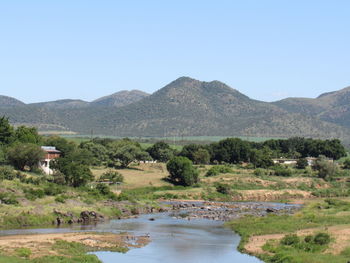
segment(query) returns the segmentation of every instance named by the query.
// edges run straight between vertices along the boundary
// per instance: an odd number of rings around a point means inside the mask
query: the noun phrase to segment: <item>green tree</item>
[[[250,157],[250,161],[254,166],[254,168],[267,168],[271,166],[273,166],[273,162],[271,158],[271,151],[267,148],[263,148],[265,149],[259,150],[255,149],[251,150]]]
[[[14,140],[18,141],[22,143],[27,143],[38,144],[40,143],[42,139],[37,130],[35,127],[31,127],[21,126],[17,128],[14,133]]]
[[[0,144],[4,144],[5,145],[10,144],[13,140],[14,129],[13,128],[10,124],[9,121],[9,119],[3,116],[4,117],[0,117]]]
[[[170,147],[167,143],[163,142],[156,142],[155,144],[150,147],[146,150],[153,159],[162,162],[166,162],[174,157],[174,150],[170,148]]]
[[[209,150],[203,149],[205,148],[201,148],[199,149],[193,153],[193,162],[196,164],[208,164],[210,161],[210,155],[208,151]]]
[[[348,158],[344,161],[343,165],[344,169],[350,169],[350,158]]]
[[[101,144],[98,144],[91,141],[87,141],[89,142],[84,142],[80,144],[79,148],[83,149],[91,153],[92,157],[91,164],[94,165],[101,165],[105,163],[109,160],[108,151],[106,147]]]
[[[44,144],[48,146],[52,146],[56,147],[57,150],[61,151],[61,154],[63,157],[67,155],[76,150],[77,147],[75,143],[74,142],[70,142],[63,138],[58,136],[49,136],[44,142]]]
[[[308,162],[306,158],[300,158],[297,160],[296,167],[298,169],[304,169],[308,166]]]
[[[192,161],[185,157],[179,156],[170,160],[167,164],[167,169],[170,175],[170,180],[175,184],[177,184],[185,186],[190,186],[198,182],[199,180],[199,174],[198,170],[194,167]]]
[[[236,138],[227,138],[227,139],[220,141],[221,142],[211,144],[211,146],[213,154],[213,159],[219,162],[232,163],[246,162],[249,161],[249,160],[251,149],[249,142]]]
[[[318,177],[321,178],[325,180],[330,180],[335,176],[338,171],[338,166],[333,162],[329,160],[324,156],[320,156],[314,163],[312,168],[318,172]]]
[[[64,174],[65,182],[66,184],[74,187],[78,187],[86,185],[89,182],[93,180],[93,176],[88,166],[82,164],[76,163],[68,163],[60,166],[59,171],[63,173]]]
[[[39,146],[34,144],[28,143],[22,143],[20,144],[16,144],[8,148],[7,153],[7,157],[10,163],[16,168],[20,170],[24,170],[26,166],[27,167],[31,170],[32,170],[37,167],[40,160],[43,159],[45,153],[43,151]]]
[[[151,159],[148,153],[144,151],[139,147],[135,145],[131,144],[127,144],[119,148],[114,152],[113,152],[111,156],[113,161],[118,162],[120,163],[121,167],[125,168],[129,166],[129,164],[133,162],[134,161],[149,160]]]

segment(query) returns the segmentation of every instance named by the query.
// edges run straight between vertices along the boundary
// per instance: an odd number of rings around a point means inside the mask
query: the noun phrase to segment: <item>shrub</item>
[[[22,248],[19,248],[15,249],[16,254],[20,257],[25,258],[29,258],[32,253],[30,249],[28,248],[20,247]]]
[[[12,167],[8,166],[1,166],[0,169],[0,180],[12,180],[16,177],[16,173],[14,171]]]
[[[290,235],[286,235],[280,242],[282,245],[286,245],[291,246],[299,244],[300,240],[300,239],[297,235],[293,234],[288,234]]]
[[[308,162],[306,158],[302,158],[298,159],[298,160],[296,164],[296,168],[299,169],[304,169],[308,166]]]
[[[51,196],[55,196],[62,193],[63,192],[61,188],[54,185],[49,185],[51,186],[46,186],[44,189],[44,193],[47,195]]]
[[[218,165],[211,167],[207,172],[205,176],[209,177],[211,176],[215,176],[221,173],[228,173],[233,172],[231,168],[232,167],[230,167],[226,165]]]
[[[330,243],[330,235],[326,233],[319,233],[314,236],[313,241],[316,244],[321,245],[325,245]]]
[[[230,194],[231,192],[231,187],[227,184],[217,183],[215,186],[217,192],[221,193],[222,194]]]
[[[17,201],[15,196],[13,194],[4,192],[1,192],[0,195],[0,199],[1,203],[12,205],[17,205],[18,203],[18,201]]]
[[[28,199],[33,201],[34,200],[38,198],[42,198],[46,195],[45,194],[44,190],[40,189],[26,188],[28,189],[24,189],[25,197]]]
[[[167,170],[169,171],[170,175],[170,181],[171,181],[175,184],[177,184],[185,186],[191,186],[195,184],[199,181],[199,177],[198,179],[199,174],[198,170],[194,167],[192,161],[185,157],[178,156],[170,160],[167,164]]]
[[[254,170],[254,175],[256,176],[260,176],[258,177],[266,175],[266,171],[265,170],[261,168],[258,168]]]
[[[106,171],[108,172],[103,173],[99,180],[102,181],[108,181],[115,184],[115,183],[119,182],[123,182],[124,180],[124,178],[119,172],[111,170]]]
[[[285,168],[281,166],[278,166],[274,168],[274,175],[277,176],[288,177],[292,176],[292,170],[288,168]]]

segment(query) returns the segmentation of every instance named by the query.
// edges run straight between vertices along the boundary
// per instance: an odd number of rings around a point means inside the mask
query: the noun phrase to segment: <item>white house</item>
[[[39,162],[39,167],[43,170],[45,174],[49,174],[47,175],[53,174],[53,170],[51,169],[50,168],[50,161],[54,159],[59,158],[61,154],[62,153],[55,148],[57,147],[49,146],[42,146],[41,149],[45,152],[45,156],[44,159]]]

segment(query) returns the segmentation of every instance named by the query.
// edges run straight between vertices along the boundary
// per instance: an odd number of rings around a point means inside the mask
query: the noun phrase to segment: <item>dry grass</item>
[[[121,189],[131,189],[144,187],[151,186],[160,186],[171,185],[163,179],[169,176],[165,164],[161,163],[155,163],[153,164],[140,164],[136,166],[132,166],[127,169],[115,169],[124,176],[124,183],[121,187]],[[110,169],[103,168],[99,169],[94,168],[96,169],[92,169],[93,174],[97,177],[101,176],[105,172]]]

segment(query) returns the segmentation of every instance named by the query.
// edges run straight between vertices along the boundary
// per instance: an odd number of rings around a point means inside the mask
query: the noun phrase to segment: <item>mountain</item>
[[[314,100],[325,100],[335,108],[338,104],[344,107],[339,100],[333,97],[337,92],[323,95],[316,99],[288,99],[280,102],[270,103],[254,100],[221,82],[217,81],[205,82],[186,77],[181,77],[150,95],[137,91],[124,91],[101,98],[90,103],[74,100],[69,100],[9,107],[0,109],[0,115],[7,115],[13,123],[29,124],[52,130],[72,131],[82,134],[90,134],[92,129],[95,134],[104,135],[127,136],[232,136],[267,137],[284,137],[299,136],[319,138],[336,138],[349,139],[350,133],[348,129],[326,120],[321,114],[326,107],[324,102],[314,103]],[[129,99],[138,97],[135,102]]]
[[[59,100],[47,102],[35,103],[29,104],[33,106],[48,108],[51,109],[66,109],[85,107],[89,105],[89,102],[88,102],[81,100],[65,99],[63,100]]]
[[[26,104],[14,98],[6,96],[1,96],[0,94],[0,108],[5,107],[11,107],[24,105]]]
[[[335,91],[322,94],[315,99],[303,98],[289,98],[275,102],[273,104],[286,110],[290,112],[305,114],[316,117],[322,120],[336,124],[345,127],[350,128],[350,87],[348,87],[337,91]]]
[[[121,107],[140,100],[148,96],[149,96],[149,94],[142,91],[136,90],[126,91],[128,90],[124,90],[115,93],[111,95],[100,98],[90,103],[93,105],[106,106]]]
[[[332,124],[296,113],[291,113],[272,104],[251,99],[234,89],[219,81],[204,82],[186,77],[181,77],[149,96],[139,101],[120,108],[114,108],[102,107],[98,109],[90,107],[79,112],[80,125],[71,121],[68,125],[82,133],[87,131],[87,121],[90,128],[97,134],[124,136],[162,136],[166,135],[187,136],[211,135],[224,136],[248,136],[271,137],[281,137],[300,136],[325,138],[330,137],[346,137],[347,131]]]

